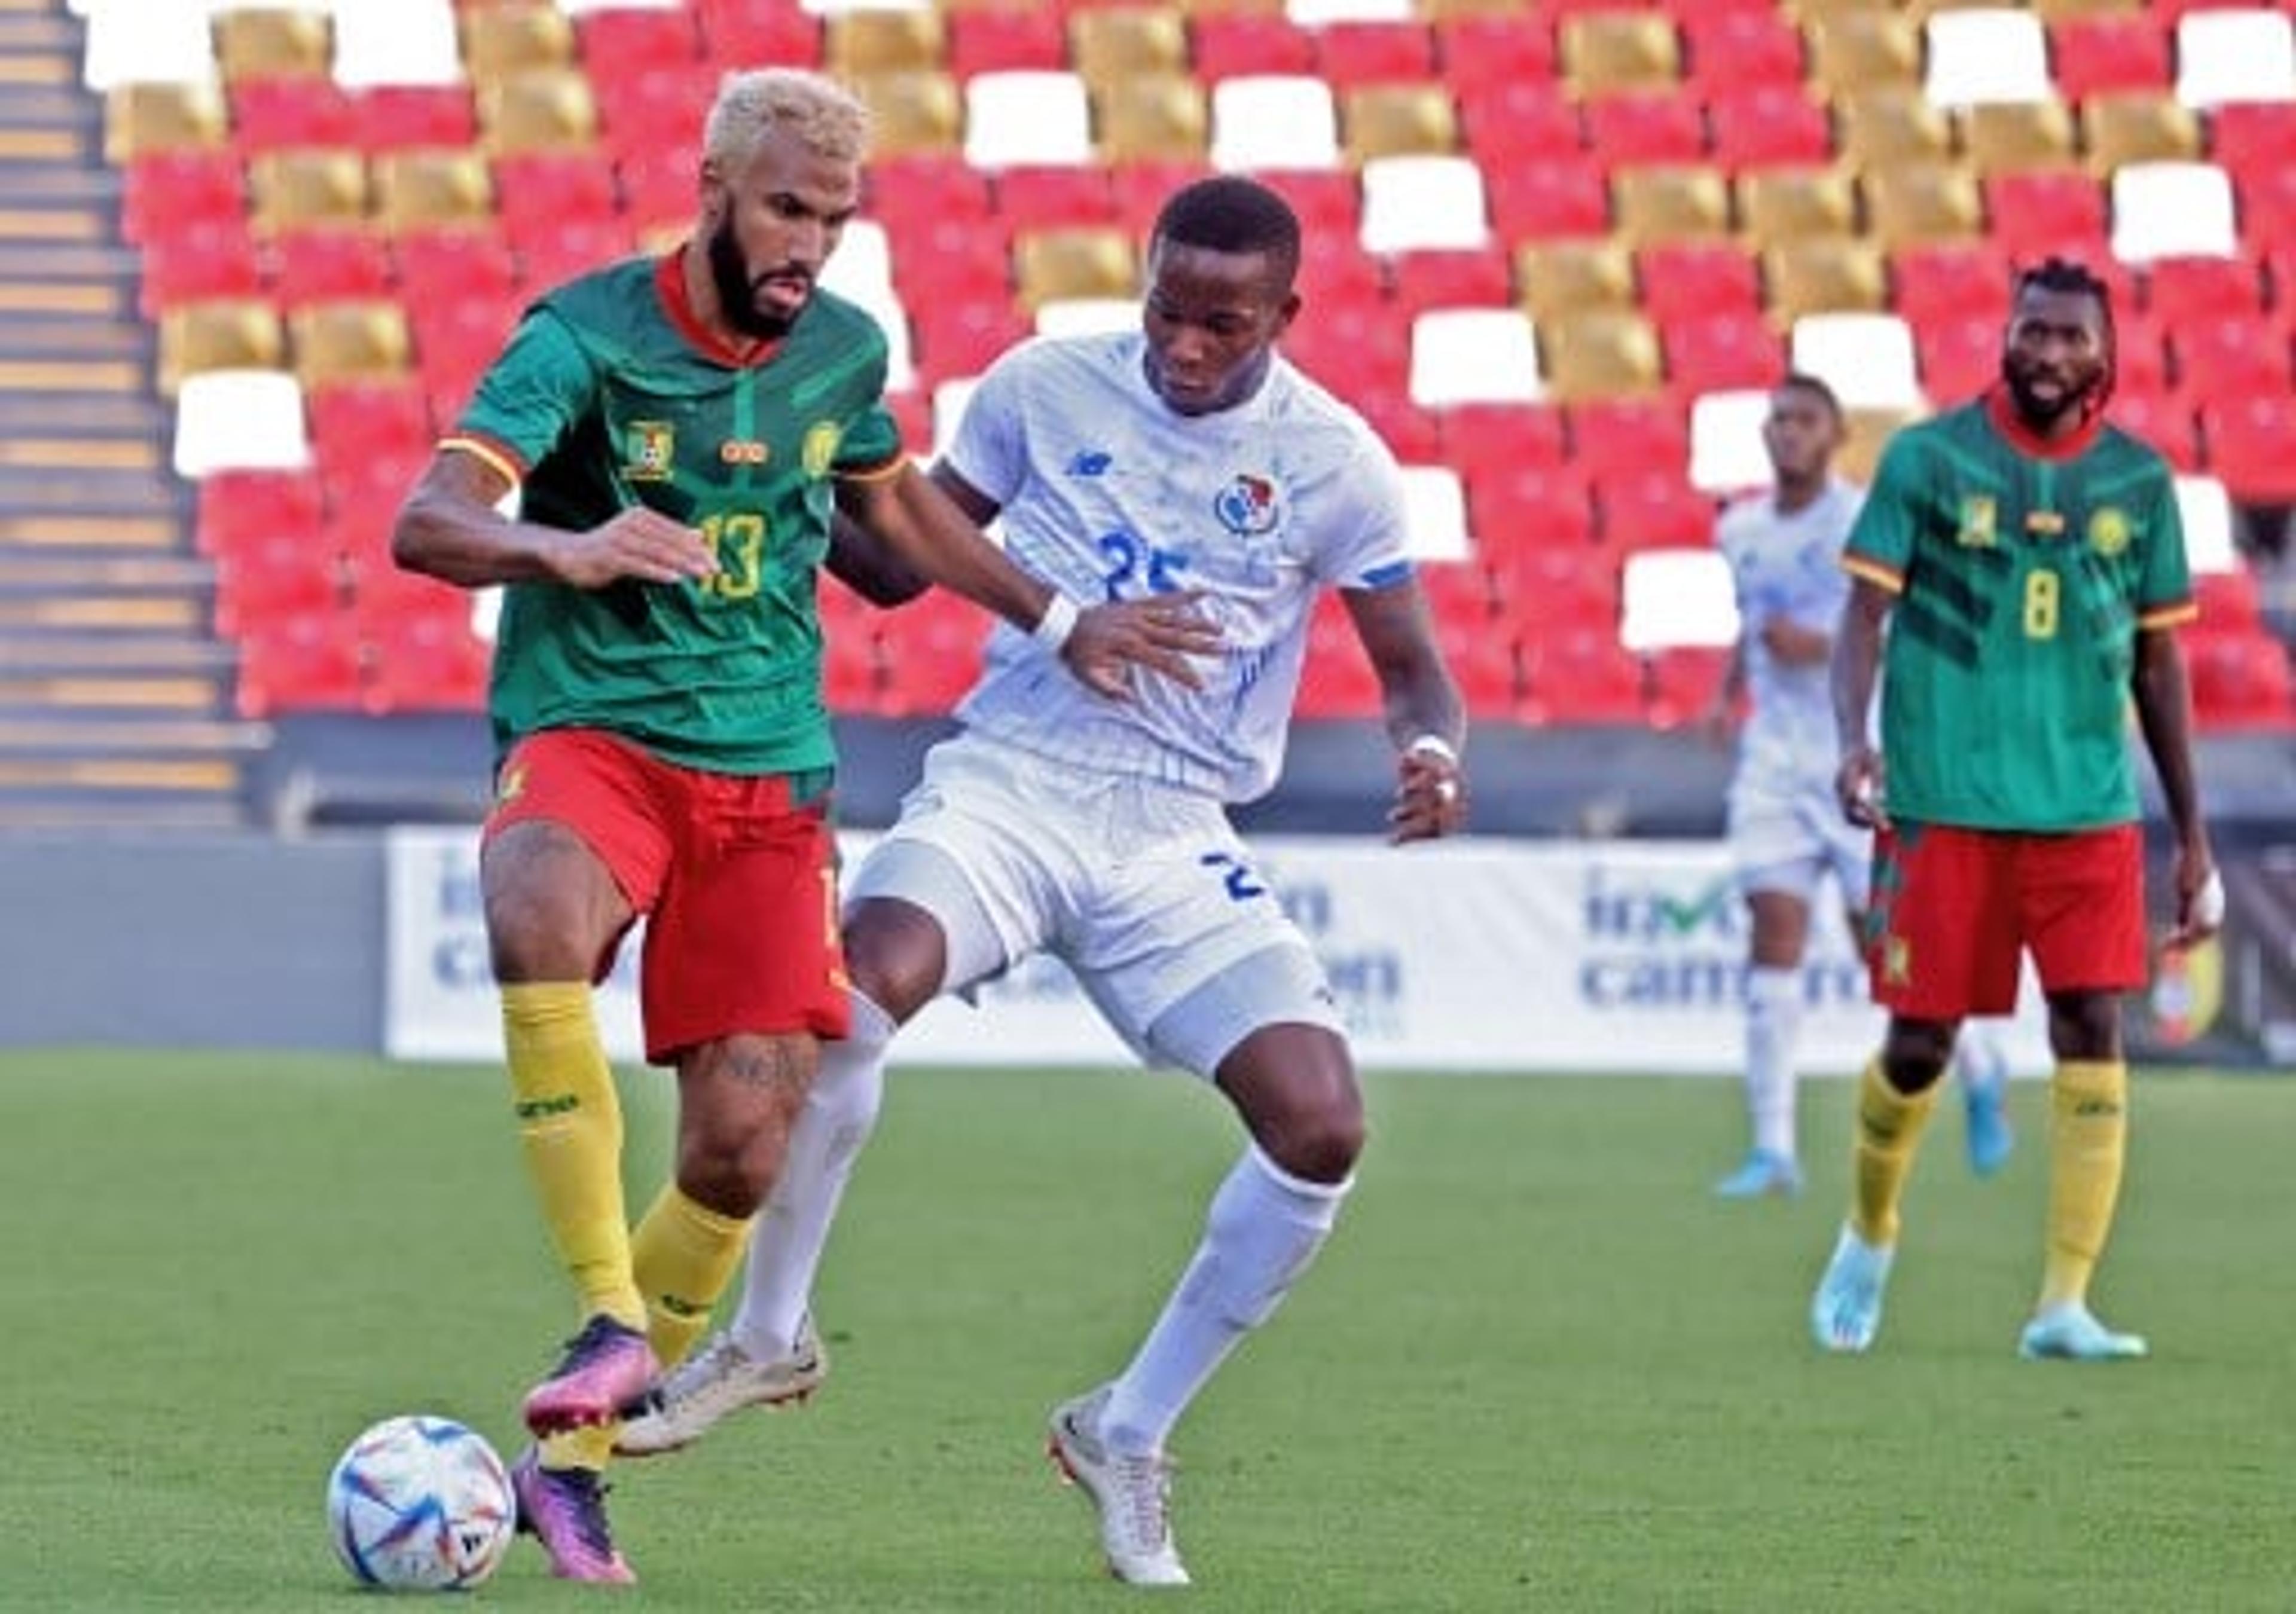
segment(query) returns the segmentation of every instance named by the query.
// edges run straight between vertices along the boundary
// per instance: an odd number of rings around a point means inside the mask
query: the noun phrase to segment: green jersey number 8
[[[720,569],[701,582],[703,593],[717,599],[728,602],[751,599],[759,593],[767,529],[766,518],[754,512],[710,516],[704,520],[700,528]]]
[[[2022,624],[2026,637],[2032,639],[2050,639],[2055,636],[2059,625],[2061,603],[2061,578],[2055,570],[2046,568],[2038,568],[2027,575],[2023,594]]]

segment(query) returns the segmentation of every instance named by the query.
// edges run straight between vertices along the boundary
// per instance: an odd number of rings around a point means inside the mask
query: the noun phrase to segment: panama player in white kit
[[[1152,238],[1142,332],[1033,341],[1005,356],[982,378],[936,478],[981,523],[1000,516],[1011,555],[1076,603],[1160,594],[1218,627],[1218,651],[1197,660],[1201,686],[1142,681],[1128,701],[1078,697],[1054,656],[1061,623],[995,635],[982,678],[958,709],[962,733],[935,747],[896,824],[850,881],[842,934],[855,991],[852,1039],[831,1046],[757,1236],[736,1323],[660,1384],[623,1429],[624,1450],[662,1451],[688,1441],[731,1409],[808,1392],[822,1372],[806,1308],[819,1256],[853,1157],[873,1126],[893,1033],[934,997],[996,976],[1037,950],[1062,957],[1111,1024],[1143,1053],[1210,1078],[1234,1104],[1250,1142],[1211,1200],[1201,1241],[1136,1356],[1112,1381],[1054,1410],[1051,1454],[1097,1503],[1109,1567],[1130,1583],[1185,1583],[1168,1522],[1166,1442],[1174,1425],[1237,1341],[1267,1320],[1330,1233],[1365,1138],[1364,1111],[1339,1012],[1314,953],[1256,871],[1224,807],[1262,795],[1277,778],[1316,595],[1338,587],[1380,680],[1398,766],[1388,832],[1398,842],[1446,835],[1464,822],[1464,712],[1406,554],[1400,479],[1392,456],[1357,415],[1290,366],[1272,348],[1298,309],[1299,222],[1274,191],[1237,176],[1189,184],[1167,201]]]
[[[1794,373],[1774,389],[1763,436],[1775,479],[1773,490],[1733,503],[1717,522],[1716,541],[1729,564],[1742,625],[1741,637],[1712,715],[1718,727],[1742,690],[1748,707],[1727,805],[1727,832],[1751,924],[1746,986],[1746,1094],[1752,1140],[1747,1159],[1716,1187],[1726,1199],[1797,1192],[1800,1181],[1796,1140],[1796,1053],[1804,987],[1801,969],[1815,897],[1830,873],[1856,928],[1867,899],[1871,833],[1841,814],[1834,786],[1838,760],[1827,676],[1833,634],[1850,588],[1840,558],[1864,496],[1830,471],[1842,436],[1842,414],[1833,391],[1817,378]],[[1981,1176],[1998,1168],[2013,1146],[2004,1103],[2006,1061],[1997,1022],[1971,1022],[1956,1054],[1965,1084],[1970,1160]]]

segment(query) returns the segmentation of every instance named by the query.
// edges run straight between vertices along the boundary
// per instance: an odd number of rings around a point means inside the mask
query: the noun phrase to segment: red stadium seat
[[[1101,166],[1016,165],[1001,170],[993,183],[996,210],[1013,233],[1114,223],[1118,216],[1108,170]]]
[[[2003,318],[1997,307],[1992,315],[1941,318],[1914,324],[1920,381],[1932,403],[1946,407],[1974,397],[1993,384],[1999,377],[2003,340]]]
[[[1138,239],[1144,241],[1152,230],[1153,220],[1169,197],[1185,185],[1214,172],[1207,163],[1193,159],[1183,158],[1162,160],[1119,162],[1109,168],[1109,179],[1118,220]]]
[[[525,152],[496,159],[492,165],[498,213],[506,234],[522,254],[531,247],[562,262],[575,255],[553,251],[552,236],[566,229],[585,230],[618,217],[619,204],[611,168],[594,152]]]
[[[1506,555],[1495,574],[1503,611],[1521,625],[1525,643],[1578,634],[1597,634],[1615,640],[1621,613],[1622,568],[1616,553],[1588,543],[1549,543],[1523,544]]]
[[[1495,168],[1486,154],[1486,196],[1490,217],[1500,236],[1509,242],[1606,233],[1611,223],[1610,188],[1602,166],[1589,159],[1535,160]]]
[[[410,307],[467,297],[486,297],[507,302],[515,296],[520,268],[506,241],[495,231],[447,228],[411,233],[398,237],[392,244],[398,281]]]
[[[138,308],[146,318],[154,319],[169,307],[223,298],[255,298],[266,294],[266,265],[263,257],[241,220],[194,224],[156,234],[143,244]]]
[[[2077,168],[2061,168],[2002,174],[1988,177],[1983,184],[1991,240],[2020,259],[2037,258],[2058,251],[2095,258],[2103,256],[2107,230],[2107,203],[2104,190],[2092,175]]]
[[[199,482],[193,532],[197,553],[212,560],[240,547],[283,535],[308,540],[318,532],[324,507],[323,487],[314,471],[225,471],[209,474]]]
[[[1643,308],[1661,324],[1724,313],[1753,313],[1762,308],[1762,291],[1759,266],[1755,255],[1742,247],[1726,242],[1688,242],[1650,244],[1636,250],[1636,256]]]
[[[705,39],[705,54],[712,61],[727,63],[769,62],[799,67],[817,67],[822,57],[822,29],[819,20],[795,6],[758,4],[758,0],[698,0],[696,6]]]
[[[611,80],[644,75],[659,69],[690,69],[706,60],[696,16],[690,10],[613,7],[584,12],[574,20],[578,52],[594,86],[603,91]]]
[[[1786,373],[1785,346],[1770,323],[1757,312],[1742,311],[1670,322],[1661,328],[1669,387],[1678,397],[1690,397],[1704,392],[1771,386]]]
[[[1644,670],[1640,660],[1619,644],[1614,633],[1578,632],[1527,644],[1525,691],[1521,709],[1525,721],[1537,725],[1640,725],[1644,719]]]
[[[1283,196],[1300,217],[1304,231],[1310,236],[1338,235],[1352,241],[1357,234],[1361,214],[1361,194],[1354,176],[1338,170],[1282,169],[1259,171],[1253,176]]]
[[[1275,14],[1207,12],[1192,18],[1193,60],[1195,76],[1209,86],[1226,78],[1263,75],[1312,75],[1316,70],[1315,42],[1308,31]]]
[[[1443,453],[1440,424],[1433,414],[1413,400],[1406,391],[1370,390],[1357,392],[1349,400],[1398,459],[1405,464],[1431,464],[1439,461]]]
[[[1344,399],[1369,393],[1407,391],[1411,340],[1409,327],[1383,307],[1325,307],[1320,318],[1298,320],[1283,338],[1287,358]]]
[[[140,243],[202,225],[227,225],[245,231],[244,166],[236,153],[226,149],[165,150],[136,156],[127,163],[122,184],[121,231],[127,242]]]
[[[2292,680],[2287,651],[2269,634],[2240,634],[2195,631],[2185,635],[2184,648],[2190,676],[2195,725],[2203,733],[2284,729],[2296,725],[2296,680]]]
[[[1294,713],[1305,719],[1357,719],[1378,716],[1382,702],[1380,686],[1345,607],[1335,593],[1326,593],[1318,598],[1310,619],[1308,647]]]
[[[1464,103],[1481,102],[1488,94],[1514,86],[1551,85],[1555,78],[1558,49],[1551,21],[1544,16],[1494,13],[1445,17],[1435,24],[1443,77]]]
[[[871,162],[866,173],[866,212],[895,233],[924,219],[981,219],[995,212],[995,201],[988,176],[953,155],[911,153]]]
[[[1534,549],[1560,548],[1576,554],[1591,551],[1595,509],[1584,479],[1570,469],[1537,462],[1518,465],[1492,464],[1470,476],[1465,486],[1470,527],[1484,556],[1496,569],[1504,558]]]
[[[340,298],[380,298],[390,296],[395,289],[394,267],[383,239],[365,230],[328,225],[283,231],[275,237],[270,247],[270,278],[278,303],[285,308]]]
[[[655,64],[625,72],[613,72],[600,78],[594,92],[604,143],[618,159],[641,158],[663,150],[696,149],[700,127],[696,108],[708,106],[714,96],[720,72],[709,65],[689,61],[674,64]],[[689,193],[693,189],[695,169],[689,167],[685,177]]]
[[[2145,308],[2152,316],[2174,327],[2182,322],[2226,316],[2257,315],[2264,307],[2264,289],[2257,264],[2243,258],[2180,257],[2156,259],[2147,266],[2141,278]]]
[[[2116,384],[2139,390],[2163,390],[2170,385],[2170,372],[2162,324],[2135,306],[2135,299],[2116,292],[2114,299],[2116,342]],[[2102,272],[2104,266],[2092,265]]]
[[[2287,167],[2287,153],[2296,149],[2296,102],[2234,102],[2217,107],[2211,114],[2209,141],[2210,160],[2233,176],[2236,187],[2252,176],[2262,176]]]
[[[2006,254],[1988,242],[1937,242],[1901,248],[1890,256],[1891,307],[1918,331],[1926,324],[1978,318],[2001,321],[2007,307],[2012,271]]]
[[[1398,319],[1406,319],[1425,309],[1451,307],[1505,307],[1512,303],[1514,292],[1512,268],[1505,249],[1495,246],[1478,250],[1412,251],[1396,254],[1389,262],[1393,283],[1392,301]]]
[[[360,143],[358,109],[346,92],[327,78],[294,77],[261,78],[237,83],[230,88],[234,146],[243,154],[287,149],[354,146]]]
[[[1677,6],[1686,56],[1687,78],[1694,86],[1710,93],[1719,90],[1738,91],[1756,85],[1775,85],[1798,92],[1805,71],[1805,52],[1801,33],[1790,19],[1767,7],[1745,8]]]
[[[1657,652],[1650,659],[1648,719],[1654,728],[1671,729],[1692,724],[1707,709],[1720,684],[1732,654],[1728,649],[1677,645]]]
[[[2251,168],[2237,183],[2236,195],[2241,234],[2252,251],[2283,248],[2296,238],[2296,164],[2284,163],[2276,167],[2261,166]]]
[[[1512,720],[1518,702],[1520,685],[1516,644],[1509,634],[1496,630],[1490,622],[1450,621],[1439,615],[1437,621],[1438,642],[1472,717],[1483,720]],[[1423,581],[1431,569],[1422,569]]]
[[[475,636],[469,626],[468,594],[455,590],[463,608],[458,616],[427,614],[397,618],[368,625],[365,637],[372,660],[363,701],[367,709],[379,714],[423,710],[479,711],[485,705],[491,657],[490,647]]]
[[[2210,400],[2202,406],[2202,414],[2210,467],[2236,499],[2271,504],[2296,504],[2296,399],[2285,395],[2259,394]]]
[[[1428,25],[1414,21],[1344,21],[1327,24],[1315,31],[1316,71],[1338,91],[1364,85],[1419,82],[1437,78],[1435,38]]]
[[[1618,552],[1659,547],[1699,547],[1710,543],[1718,509],[1714,500],[1688,484],[1684,468],[1620,475],[1598,481],[1596,487],[1604,545]]]
[[[1490,622],[1498,611],[1489,576],[1480,564],[1471,561],[1424,562],[1414,571],[1439,627],[1488,635]]]
[[[1444,458],[1471,484],[1480,475],[1513,471],[1528,471],[1562,466],[1568,454],[1562,414],[1552,406],[1531,404],[1471,403],[1452,406],[1439,412]]]
[[[1599,483],[1612,479],[1660,475],[1679,478],[1689,463],[1689,437],[1686,407],[1664,397],[1603,399],[1578,404],[1569,411],[1572,464],[1580,473]]]
[[[380,562],[354,568],[351,572],[353,611],[365,637],[373,642],[422,623],[441,624],[467,631],[472,602],[468,590],[398,568],[381,556]]]
[[[961,301],[925,298],[911,305],[914,342],[914,361],[922,377],[930,382],[980,373],[1001,354],[1033,334],[1033,324],[1005,295],[989,299],[970,299]]]
[[[215,558],[215,627],[227,637],[243,637],[268,624],[302,615],[322,615],[340,609],[343,600],[343,573],[335,553],[321,545],[316,534],[275,533],[238,545]]]
[[[2177,471],[2188,473],[2197,471],[2202,464],[2197,419],[2191,403],[2180,395],[2155,389],[2134,389],[2117,386],[2108,406],[2108,419],[2160,452]]]
[[[345,613],[332,609],[266,622],[240,642],[236,704],[241,716],[259,719],[290,709],[357,709],[364,698],[364,674],[360,647]]]
[[[357,116],[356,138],[370,152],[406,147],[463,147],[477,143],[476,110],[467,85],[381,85],[355,92],[352,96]]]
[[[2139,10],[2059,19],[2049,29],[2053,78],[2060,95],[2076,103],[2096,93],[2167,88],[2173,78],[2169,34],[2156,16]]]
[[[1029,8],[1001,6],[953,11],[947,17],[947,65],[960,81],[982,72],[1016,70],[1064,70],[1070,64],[1065,21],[1057,7]]]
[[[1586,136],[1578,102],[1550,79],[1496,81],[1484,90],[1456,90],[1464,143],[1483,166],[1487,185],[1496,184],[1516,165],[1577,161],[1585,149]]]
[[[1760,83],[1744,86],[1715,85],[1708,110],[1714,160],[1733,168],[1773,165],[1804,166],[1824,164],[1833,156],[1833,135],[1831,117],[1824,103],[1796,84]]]
[[[529,221],[524,232],[511,230],[511,243],[521,263],[521,284],[534,295],[636,252],[637,244],[631,225],[617,212],[593,217],[571,215],[552,225],[538,220]]]
[[[408,460],[429,453],[437,438],[425,391],[415,378],[340,383],[312,390],[305,397],[313,449],[323,477],[332,480],[348,465],[385,459]]]
[[[2244,564],[2234,571],[2197,573],[2193,579],[2194,598],[2200,610],[2199,631],[2210,634],[2251,635],[2268,630],[2261,609],[2260,593],[2255,573]]]
[[[2219,397],[2248,393],[2288,394],[2292,384],[2288,327],[2257,315],[2191,317],[2170,325],[2169,343],[2175,356],[2177,385],[2192,396]]]
[[[1587,146],[1598,160],[1611,168],[1648,164],[1695,163],[1706,155],[1706,124],[1701,107],[1689,96],[1670,90],[1627,92],[1593,96],[1584,103],[1583,115]]]

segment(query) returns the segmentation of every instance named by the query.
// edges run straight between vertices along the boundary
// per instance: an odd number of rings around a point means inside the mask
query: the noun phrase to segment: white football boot
[[[827,1357],[809,1315],[801,1321],[791,1353],[775,1360],[757,1361],[726,1332],[718,1333],[622,1409],[622,1420],[613,1450],[621,1456],[647,1456],[675,1451],[695,1441],[726,1416],[748,1405],[775,1406],[805,1401],[819,1388],[828,1371]]]
[[[1168,1516],[1169,1462],[1160,1453],[1138,1454],[1110,1452],[1100,1434],[1100,1419],[1111,1393],[1104,1386],[1056,1407],[1050,1418],[1047,1453],[1068,1480],[1080,1487],[1092,1498],[1100,1514],[1102,1540],[1109,1569],[1119,1579],[1132,1585],[1165,1586],[1191,1584],[1172,1539]]]

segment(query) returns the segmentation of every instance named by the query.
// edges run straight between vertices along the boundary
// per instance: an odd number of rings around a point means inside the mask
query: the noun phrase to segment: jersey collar
[[[745,369],[761,365],[774,358],[781,344],[778,340],[730,340],[711,330],[699,316],[688,296],[685,275],[685,259],[693,243],[689,241],[657,260],[654,286],[666,315],[680,335],[703,358],[728,368]]]
[[[2038,437],[2022,422],[2005,388],[1997,386],[1985,392],[1983,401],[1989,423],[2012,447],[2029,456],[2051,461],[2076,459],[2094,444],[2102,430],[2104,416],[2101,408],[2090,408],[2077,430],[2064,438],[2053,439]]]

